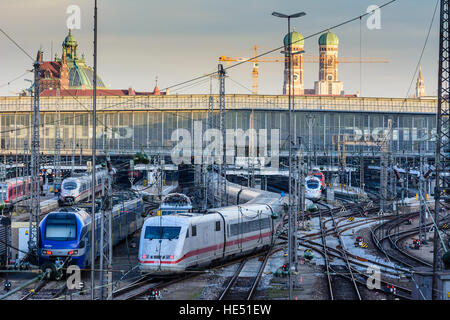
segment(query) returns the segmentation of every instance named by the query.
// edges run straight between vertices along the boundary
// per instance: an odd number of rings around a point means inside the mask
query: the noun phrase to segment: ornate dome
[[[72,89],[81,89],[83,88],[88,89],[93,89],[94,84],[93,83],[93,69],[83,64],[79,65],[75,63],[69,69],[69,87]],[[97,75],[97,88],[107,89],[107,88],[100,76]]]
[[[331,45],[338,46],[339,43],[339,39],[337,35],[329,31],[326,33],[321,35],[318,42],[320,46],[324,46]]]
[[[304,44],[304,40],[303,36],[299,33],[295,31],[290,32],[292,33],[286,34],[286,36],[284,38],[284,46],[288,46],[289,44],[289,35],[291,38],[291,45],[296,46],[303,46]]]
[[[78,45],[72,34],[72,29],[69,29],[69,32],[64,41],[62,44],[63,47],[70,46]]]

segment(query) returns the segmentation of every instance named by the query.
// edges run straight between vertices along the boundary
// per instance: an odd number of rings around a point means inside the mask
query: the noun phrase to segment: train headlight
[[[67,253],[70,255],[78,254],[78,251],[76,250],[72,250]]]
[[[48,250],[44,250],[43,249],[42,254],[47,255],[52,255],[52,251]]]
[[[142,257],[142,259],[146,259],[149,257],[145,254],[143,254]]]

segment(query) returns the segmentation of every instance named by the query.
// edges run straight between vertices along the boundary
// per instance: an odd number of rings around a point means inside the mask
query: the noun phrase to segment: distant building
[[[304,50],[304,37],[299,33],[294,31],[284,36],[284,52],[286,59],[284,71],[284,77],[283,94],[288,96],[290,83],[289,78],[290,73],[294,89],[290,92],[294,95],[344,95],[343,88],[343,82],[338,80],[338,50],[339,40],[336,34],[329,32],[322,35],[319,39],[319,80],[315,82],[314,89],[305,89],[304,84],[303,54],[294,54],[297,52]],[[289,36],[291,40],[291,67],[289,71]]]
[[[37,59],[41,62],[40,71],[40,90],[41,96],[92,96],[94,85],[94,69],[86,64],[84,54],[79,58],[77,52],[78,48],[78,44],[72,34],[72,30],[69,28],[69,32],[62,44],[62,55],[60,59],[56,53],[53,61],[44,61],[44,52],[40,49],[37,54]],[[165,95],[167,92],[160,92],[157,84],[152,92],[136,92],[131,88],[123,90],[118,90],[108,89],[105,83],[99,75],[97,75],[97,95],[101,96],[146,95]]]
[[[320,51],[319,60],[319,80],[315,82],[314,89],[316,95],[339,95],[343,94],[343,82],[338,80],[338,50],[339,40],[337,35],[328,31],[328,32],[320,36],[318,43],[319,43],[319,53]]]
[[[417,79],[416,86],[415,98],[425,97],[426,95],[424,79],[423,78],[421,66],[419,68],[419,74]]]
[[[304,46],[304,39],[302,35],[295,31],[293,31],[284,37],[284,52],[286,59],[285,64],[284,77],[283,94],[288,96],[291,83],[293,83],[291,94],[296,95],[304,95],[303,54],[292,54],[291,59],[291,70],[290,70],[288,55],[289,57],[289,52],[294,53],[303,50]],[[292,81],[293,82],[289,81],[289,71]]]

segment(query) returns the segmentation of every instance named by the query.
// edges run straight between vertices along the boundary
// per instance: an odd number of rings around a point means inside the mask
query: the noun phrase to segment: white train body
[[[88,198],[92,191],[92,174],[78,177],[70,177],[63,180],[61,187],[61,192],[59,198],[60,204],[64,204],[71,205],[78,203]],[[102,182],[105,181],[104,179],[108,174],[107,170],[98,170],[96,173],[96,181],[95,192],[100,192],[102,189]],[[114,173],[116,171],[113,169]]]
[[[215,209],[210,213],[205,214],[191,213],[182,213],[148,218],[144,223],[141,235],[139,253],[140,270],[145,273],[160,274],[170,274],[183,272],[187,269],[199,268],[240,255],[244,255],[270,246],[274,240],[274,221],[272,217],[273,210],[271,206],[258,204],[246,204],[241,206],[233,206]]]
[[[322,192],[321,183],[320,179],[313,176],[307,176],[305,180],[305,197],[310,200],[315,201],[316,201],[320,200]]]

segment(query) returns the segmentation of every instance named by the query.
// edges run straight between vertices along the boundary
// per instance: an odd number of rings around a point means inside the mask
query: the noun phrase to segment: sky
[[[287,21],[270,15],[274,11],[290,14],[303,11],[306,15],[290,22],[296,31],[306,37],[363,14],[370,5],[381,5],[389,0],[230,0],[226,1],[210,0],[98,0],[98,73],[111,89],[125,89],[132,87],[138,91],[152,91],[157,77],[160,90],[171,86],[171,94],[188,94],[203,93],[218,92],[217,80],[206,79],[193,85],[175,86],[183,82],[217,70],[218,56],[251,57],[253,46],[258,44],[260,53],[280,47],[287,30]],[[389,60],[389,64],[339,64],[339,75],[347,95],[360,91],[362,96],[377,97],[405,97],[414,93],[416,78],[415,74],[437,0],[399,0],[381,9],[380,29],[369,30],[366,17],[331,30],[340,38],[339,56],[356,58],[363,57],[375,57]],[[87,64],[93,66],[93,0],[0,0],[0,27],[33,58],[40,47],[44,50],[44,60],[52,60],[56,51],[61,57],[61,45],[68,32],[66,24],[72,13],[66,11],[70,5],[77,5],[80,9],[80,29],[73,29],[73,35],[78,43],[78,54],[85,52]],[[13,96],[30,84],[23,79],[32,79],[32,73],[10,82],[32,68],[31,60],[0,32],[0,96]],[[427,95],[436,95],[437,85],[439,12],[437,13],[421,62]],[[259,94],[281,94],[283,85],[283,63],[261,63],[259,69]],[[227,71],[226,93],[250,94],[252,63],[244,63]],[[304,88],[314,88],[314,83],[318,78],[318,64],[306,63],[304,67]],[[318,56],[318,35],[305,40],[305,50],[308,55]],[[267,56],[278,57],[283,55],[277,51]]]

